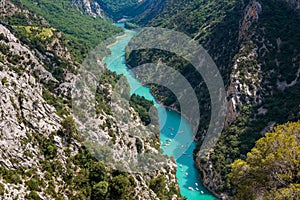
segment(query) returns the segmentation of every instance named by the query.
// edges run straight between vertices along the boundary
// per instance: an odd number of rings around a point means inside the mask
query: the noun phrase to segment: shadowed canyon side
[[[290,121],[297,121],[300,117],[299,75],[300,63],[299,58],[300,54],[299,33],[300,29],[299,22],[299,1],[271,0],[252,0],[242,1],[232,0],[219,2],[214,0],[204,1],[169,1],[161,13],[146,25],[151,26],[156,26],[168,28],[183,32],[197,40],[208,52],[212,56],[220,71],[227,88],[228,111],[225,126],[221,138],[205,159],[195,158],[198,167],[203,174],[204,184],[221,198],[228,199],[234,195],[234,188],[228,176],[231,170],[230,165],[233,161],[240,158],[244,159],[259,138],[263,137],[266,132],[273,130],[275,124],[280,124]],[[171,54],[154,50],[137,51],[128,55],[128,64],[133,67],[149,62],[163,62],[179,70],[192,84],[197,93],[200,104],[201,118],[198,136],[200,148],[210,117],[210,100],[206,86],[201,77],[195,76],[188,63],[181,59]],[[154,86],[152,90],[156,97],[167,106],[179,110],[179,105],[175,97],[165,88]]]
[[[79,10],[88,14],[94,17],[98,16],[102,18],[110,18],[117,22],[118,20],[123,19],[134,19],[134,23],[145,24],[150,20],[156,17],[162,10],[165,4],[165,0],[127,0],[125,1],[119,0],[72,0],[73,5],[75,5]]]

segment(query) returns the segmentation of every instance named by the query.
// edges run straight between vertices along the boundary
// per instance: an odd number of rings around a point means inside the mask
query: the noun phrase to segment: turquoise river
[[[135,31],[127,30],[125,28],[125,35],[118,37],[116,42],[109,46],[112,55],[105,57],[104,62],[109,70],[125,76],[129,83],[131,91],[129,92],[132,94],[134,93],[154,102],[155,106],[158,110],[159,119],[161,127],[160,135],[161,145],[164,154],[171,156],[174,149],[179,146],[186,149],[185,153],[176,159],[177,167],[176,175],[182,196],[186,196],[188,200],[214,200],[216,199],[210,192],[205,189],[200,181],[198,172],[194,165],[192,153],[195,146],[194,142],[190,143],[193,139],[192,134],[187,134],[191,137],[187,137],[185,141],[176,141],[172,140],[177,133],[187,132],[191,133],[191,127],[187,121],[179,113],[165,108],[157,103],[155,99],[150,92],[149,88],[141,85],[141,84],[134,76],[125,63],[125,48],[129,41],[136,33]],[[172,142],[170,145],[166,142],[171,140]],[[122,26],[122,24],[117,24],[117,26]]]

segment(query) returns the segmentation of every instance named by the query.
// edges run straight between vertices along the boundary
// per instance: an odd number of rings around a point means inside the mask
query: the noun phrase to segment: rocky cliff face
[[[293,45],[287,37],[293,37],[293,34],[281,31],[281,34],[272,34],[281,28],[287,31],[290,28],[284,27],[284,23],[292,23],[294,35],[298,29],[299,18],[295,14],[291,14],[291,22],[280,20],[278,24],[273,22],[279,18],[269,15],[277,16],[279,11],[283,13],[289,11],[280,11],[280,9],[285,10],[289,10],[285,4],[281,2],[281,8],[274,6],[276,2],[258,1],[251,1],[243,10],[243,15],[240,21],[238,38],[239,40],[239,51],[233,58],[233,62],[230,75],[230,80],[228,88],[228,108],[227,123],[224,131],[224,135],[215,148],[214,152],[209,157],[210,161],[204,164],[198,159],[198,165],[205,173],[205,184],[214,191],[218,191],[222,199],[228,199],[228,192],[222,193],[229,184],[221,173],[229,173],[228,167],[224,166],[220,166],[220,163],[230,163],[235,159],[234,153],[237,148],[240,150],[236,158],[244,158],[248,149],[242,139],[238,140],[234,139],[237,135],[247,141],[258,138],[273,127],[275,123],[280,123],[284,121],[281,115],[287,115],[288,113],[284,111],[274,110],[278,104],[269,105],[277,98],[283,98],[285,103],[289,101],[299,94],[294,93],[287,98],[287,90],[291,91],[299,87],[298,74],[300,64],[296,61],[299,56],[299,48]],[[293,117],[287,117],[291,120],[295,120],[299,118],[299,110],[296,105],[290,104],[288,107],[292,108]],[[281,47],[283,39],[294,53],[289,54],[287,61],[281,55],[287,55],[288,49],[283,50]],[[225,145],[226,141],[232,143],[241,141],[241,145]],[[251,129],[244,131],[233,130],[238,127]],[[231,149],[226,152],[220,149],[226,146]],[[278,69],[283,68],[288,65],[290,68],[285,68],[284,72]],[[293,5],[298,2],[288,2]],[[285,90],[285,95],[280,92]],[[253,126],[261,126],[261,128],[255,127]],[[291,88],[285,87],[289,85]],[[290,62],[293,60],[297,62]]]
[[[105,195],[112,199],[119,198],[116,193],[110,191],[118,184],[125,191],[118,191],[136,199],[159,199],[158,192],[149,187],[151,181],[155,183],[157,177],[164,177],[165,188],[161,188],[173,199],[181,199],[173,192],[178,190],[175,174],[176,164],[171,160],[167,159],[168,165],[151,171],[139,171],[129,170],[133,163],[138,163],[143,154],[158,153],[156,148],[159,143],[156,133],[144,127],[138,115],[132,108],[125,110],[115,104],[118,111],[128,115],[127,121],[120,124],[121,120],[107,111],[109,102],[104,101],[98,108],[100,122],[89,136],[100,136],[110,148],[113,154],[114,164],[103,163],[95,158],[95,152],[99,153],[98,148],[85,145],[82,137],[76,129],[70,98],[70,91],[76,79],[80,64],[73,60],[71,55],[63,40],[65,39],[60,31],[51,27],[43,18],[15,5],[9,1],[0,1],[1,19],[6,18],[19,13],[27,19],[27,26],[13,26],[1,20],[0,29],[0,145],[0,198],[7,199],[52,199],[59,198],[63,199],[94,198],[96,190],[94,186],[101,180],[103,185],[107,185]],[[99,83],[99,90],[103,91],[101,98],[107,100],[113,94],[111,82]],[[90,8],[93,13],[93,5],[82,0],[83,5]],[[109,72],[106,78],[112,81],[116,76]],[[142,133],[143,137],[136,137],[134,133]],[[104,173],[100,180],[97,174]],[[97,167],[102,166],[100,172]],[[92,173],[96,171],[96,178]],[[34,25],[29,24],[34,21]]]
[[[261,65],[258,61],[258,55],[257,48],[255,48],[252,39],[255,32],[251,30],[253,24],[258,22],[259,16],[262,12],[262,5],[257,1],[251,1],[245,8],[243,12],[243,16],[241,20],[239,28],[238,39],[241,44],[239,51],[233,58],[234,61],[231,74],[230,75],[230,81],[228,93],[229,103],[233,107],[229,111],[228,116],[233,116],[234,120],[239,113],[237,106],[242,105],[250,102],[250,101],[256,104],[261,103],[261,99],[259,93],[259,89],[261,88],[262,78],[262,74]],[[226,122],[229,123],[233,123],[233,119]]]
[[[43,85],[40,81],[41,78],[45,83],[53,81],[57,83],[58,81],[53,77],[51,73],[44,69],[42,60],[38,57],[37,53],[27,46],[22,44],[18,38],[8,29],[4,26],[0,24],[1,44],[1,70],[0,74],[2,82],[1,91],[1,110],[2,114],[1,119],[1,165],[5,170],[9,170],[13,173],[14,170],[22,169],[24,170],[35,169],[34,174],[38,174],[38,176],[43,177],[44,173],[41,168],[40,162],[44,159],[41,150],[38,148],[35,136],[37,134],[47,138],[54,132],[60,129],[60,123],[62,119],[56,113],[56,109],[47,103],[43,97]],[[23,199],[28,192],[25,183],[30,177],[22,179],[17,172],[14,176],[16,180],[8,181],[3,178],[1,180],[1,184],[4,185],[4,191],[1,195],[6,199],[11,199],[16,198]],[[55,137],[55,142],[58,147],[63,147],[62,141],[60,137]],[[60,163],[66,161],[62,152],[59,158]],[[46,193],[41,193],[41,197],[47,198]],[[59,177],[57,177],[56,181],[59,181]],[[63,152],[63,148],[59,150]]]
[[[17,163],[11,163],[11,158],[22,158],[26,167],[31,167],[37,162],[32,159],[24,155],[24,146],[35,153],[35,149],[29,144],[22,144],[22,141],[26,141],[28,139],[26,134],[30,134],[32,132],[39,132],[48,135],[52,132],[58,130],[60,127],[59,123],[61,120],[59,116],[55,113],[55,108],[46,103],[42,96],[43,87],[33,75],[33,74],[37,73],[40,78],[47,82],[50,81],[58,82],[51,74],[42,67],[43,65],[28,47],[22,45],[18,39],[6,28],[2,25],[0,25],[0,29],[1,35],[4,40],[1,40],[1,59],[1,78],[2,82],[1,91],[1,109],[2,113],[1,122],[1,135],[3,152],[7,152],[3,156],[1,161],[9,168],[18,167]],[[17,59],[17,61],[12,61],[12,59]],[[31,62],[31,66],[27,64]]]
[[[79,11],[82,10],[89,15],[93,16],[94,17],[99,16],[97,17],[103,18],[104,16],[103,10],[97,2],[93,0],[72,0],[72,4],[78,7]]]
[[[267,96],[267,92],[270,88],[284,90],[286,85],[288,85],[286,81],[281,82],[277,79],[276,84],[270,85],[271,79],[271,74],[274,73],[274,69],[265,70],[264,65],[268,64],[264,59],[270,56],[270,52],[275,51],[277,56],[273,55],[274,62],[276,67],[280,67],[284,61],[279,61],[279,54],[284,53],[279,51],[282,41],[281,37],[276,38],[269,38],[270,36],[265,29],[266,22],[260,24],[260,21],[264,21],[267,19],[263,15],[271,11],[266,8],[271,5],[261,1],[251,1],[245,8],[244,13],[240,23],[239,32],[239,40],[241,44],[239,52],[235,55],[234,59],[233,69],[231,73],[231,77],[230,88],[235,91],[230,90],[232,93],[228,96],[233,96],[232,103],[235,104],[237,103],[243,105],[250,102],[253,104],[259,105],[263,103],[264,95]],[[295,79],[291,79],[290,81],[291,87],[295,85],[297,81],[299,64],[294,63],[291,72]],[[289,59],[295,60],[299,55],[295,54]],[[264,109],[260,108],[259,112],[266,113]],[[298,48],[290,46],[296,51],[298,51]],[[298,2],[288,2],[293,5]],[[292,17],[297,21],[298,20],[296,16]],[[272,19],[270,19],[270,23],[272,23]],[[261,14],[263,19],[260,19]],[[286,37],[284,34],[282,37]],[[236,95],[230,95],[234,93]]]

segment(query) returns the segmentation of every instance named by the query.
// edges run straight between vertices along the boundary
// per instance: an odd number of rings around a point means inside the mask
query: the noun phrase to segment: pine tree
[[[229,176],[232,182],[237,188],[235,199],[264,199],[281,200],[288,199],[290,200],[295,199],[300,199],[300,121],[292,123],[287,123],[276,127],[274,132],[268,133],[264,137],[257,141],[255,147],[247,155],[246,160],[237,159],[231,166],[231,172]]]

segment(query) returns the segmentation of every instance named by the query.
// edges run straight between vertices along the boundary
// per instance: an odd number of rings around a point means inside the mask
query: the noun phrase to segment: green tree
[[[32,191],[27,195],[25,197],[26,199],[31,200],[40,200],[41,199],[39,195],[34,191]]]
[[[3,196],[5,193],[5,188],[3,184],[1,182],[0,185],[0,196]]]
[[[89,180],[97,183],[98,182],[106,180],[106,175],[107,173],[106,168],[103,162],[100,161],[98,162],[93,163],[91,167],[89,176]]]
[[[300,199],[300,140],[299,136],[300,130],[300,121],[292,123],[287,123],[276,127],[274,132],[268,133],[264,137],[257,141],[255,147],[247,155],[246,160],[237,159],[231,166],[231,172],[229,176],[232,182],[237,188],[237,192],[234,199],[275,199],[279,200],[290,199]]]
[[[158,118],[157,109],[155,109],[154,105],[153,101],[148,101],[150,100],[145,99],[145,97],[134,94],[133,94],[130,99],[130,106],[133,107],[140,117],[144,125],[147,125],[151,123],[154,124],[158,125]],[[151,117],[150,119],[149,112],[151,107],[154,108],[154,109],[150,110],[154,113],[151,113],[153,118],[152,119],[154,121],[151,121]]]
[[[102,181],[93,186],[91,197],[92,200],[100,200],[104,199],[108,192],[108,186],[109,186],[108,182],[104,181]]]
[[[129,193],[129,189],[131,184],[130,181],[127,176],[122,175],[118,175],[113,178],[111,182],[111,188],[110,186],[111,191],[111,195],[112,199],[129,199],[128,195]]]
[[[165,188],[166,184],[165,176],[163,175],[159,175],[158,177],[151,179],[150,184],[150,186],[149,187],[157,194],[160,199],[166,199],[165,194],[167,193]]]
[[[72,116],[69,116],[65,118],[62,122],[62,124],[61,122],[63,128],[61,132],[64,137],[69,141],[71,140],[71,138],[75,137],[77,135],[77,131],[75,123],[75,121]]]
[[[25,185],[26,184],[28,186],[29,190],[36,191],[41,191],[40,184],[40,183],[37,179],[33,178],[29,179],[31,180],[26,181]]]

